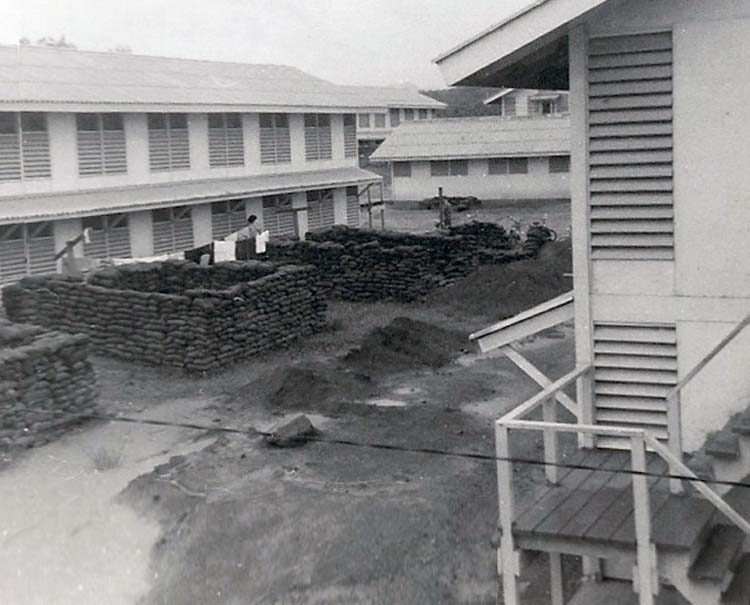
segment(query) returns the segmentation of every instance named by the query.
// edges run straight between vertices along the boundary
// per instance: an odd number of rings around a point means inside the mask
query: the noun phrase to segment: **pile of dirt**
[[[368,398],[373,388],[372,381],[368,375],[339,368],[328,368],[322,367],[292,367],[280,368],[240,388],[234,396],[234,403],[241,405],[257,405],[258,400],[266,402],[274,411],[284,412],[291,411],[314,411],[326,414],[337,414],[354,401]]]
[[[473,317],[481,321],[498,321],[512,316],[572,289],[572,278],[564,276],[572,271],[572,260],[571,241],[567,239],[545,244],[535,259],[501,265],[481,267],[466,277],[447,287],[433,292],[427,297],[426,304],[449,307],[453,314],[468,318]]]
[[[438,368],[447,364],[464,350],[468,348],[468,340],[466,335],[457,331],[450,331],[435,325],[405,317],[398,317],[385,326],[376,328],[366,335],[360,346],[352,349],[343,358],[343,362],[353,367],[364,369],[370,372],[385,372],[423,368]]]

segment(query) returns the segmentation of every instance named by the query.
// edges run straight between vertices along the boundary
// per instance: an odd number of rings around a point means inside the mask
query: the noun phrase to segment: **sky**
[[[422,88],[441,88],[446,85],[432,60],[438,55],[528,4],[530,0],[66,0],[0,0],[0,44],[16,44],[22,36],[33,41],[45,36],[58,37],[63,34],[81,50],[109,50],[119,45],[129,46],[134,53],[216,60],[294,65],[317,76],[342,84],[391,85],[409,83]]]

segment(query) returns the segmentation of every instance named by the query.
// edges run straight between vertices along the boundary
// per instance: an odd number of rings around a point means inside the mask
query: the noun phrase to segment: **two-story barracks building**
[[[48,48],[1,46],[0,57],[0,282],[8,282],[25,275],[55,270],[54,253],[89,226],[92,241],[79,246],[75,254],[96,258],[145,257],[184,250],[225,236],[241,227],[251,213],[273,234],[303,235],[307,230],[327,225],[359,222],[358,189],[381,178],[358,167],[356,114],[379,110],[354,92],[286,66],[224,63]]]

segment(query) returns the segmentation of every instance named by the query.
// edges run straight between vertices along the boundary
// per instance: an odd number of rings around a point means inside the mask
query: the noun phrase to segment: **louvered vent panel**
[[[173,221],[174,225],[175,243],[175,251],[184,251],[194,248],[193,228],[191,208],[187,207],[182,208],[175,208]]]
[[[330,125],[327,126],[322,126],[318,128],[319,146],[319,159],[332,159],[332,134]]]
[[[0,181],[17,180],[21,180],[21,156],[19,138],[17,133],[9,133],[7,134],[0,134]]]
[[[320,151],[318,137],[318,128],[315,126],[309,127],[305,127],[305,146],[306,160],[316,160],[320,158]]]
[[[149,161],[151,171],[165,171],[170,170],[170,153],[169,134],[167,130],[159,129],[150,129],[148,134],[149,142]]]
[[[357,145],[357,129],[355,116],[345,116],[344,131],[344,141],[345,157],[349,158],[353,157],[357,157],[358,148]]]
[[[228,128],[226,132],[226,144],[227,166],[244,166],[244,143],[243,132],[241,128]]]
[[[104,174],[118,174],[127,172],[127,161],[125,132],[121,130],[104,130],[102,133],[102,142],[104,161]]]
[[[215,202],[212,208],[212,236],[214,240],[218,240],[223,239],[229,235],[236,232],[245,227],[247,223],[244,200],[237,202]]]
[[[4,283],[11,283],[20,279],[28,274],[28,266],[25,243],[24,239],[14,239],[8,240],[0,241],[0,280]]]
[[[677,362],[676,331],[674,325],[652,324],[620,324],[596,323],[594,327],[595,405],[595,420],[599,424],[648,429],[661,439],[667,439],[667,420],[666,395],[677,383]],[[600,445],[615,447],[626,446],[625,440],[606,439],[600,441]]]
[[[105,259],[118,258],[131,258],[130,238],[128,218],[126,214],[103,216],[99,226],[90,231],[90,242],[84,242],[84,256],[91,258]]]
[[[23,178],[45,178],[51,176],[51,167],[48,132],[45,131],[41,132],[24,132],[22,138],[23,170]]]
[[[285,235],[292,236],[296,235],[296,217],[290,205],[288,209],[285,207],[278,207],[274,201],[263,199],[263,221],[264,229],[266,229],[273,235]]]
[[[43,222],[41,223],[34,223],[26,225],[26,236],[29,264],[29,272],[32,274],[40,274],[55,273],[57,270],[57,265],[54,259],[55,253],[55,247],[52,222]]]
[[[80,176],[99,175],[104,172],[104,161],[102,151],[100,131],[81,131],[79,130],[77,134],[77,141],[79,172]]]
[[[166,221],[153,224],[154,252],[155,255],[167,254],[175,251],[174,233],[172,221]]]
[[[209,163],[210,167],[222,167],[228,165],[226,139],[225,134],[227,133],[223,127],[221,128],[209,128]]]
[[[170,137],[170,145],[171,169],[185,169],[190,167],[189,134],[187,129],[176,129],[172,128],[169,133]]]
[[[260,134],[261,163],[266,164],[291,162],[291,143],[290,132],[288,128],[278,127],[261,127]]]
[[[591,38],[589,53],[589,136],[592,258],[596,259],[669,260],[674,259],[672,99],[672,33],[663,33]]]
[[[356,187],[352,188],[347,188],[347,224],[351,227],[360,227],[360,213],[358,192]]]

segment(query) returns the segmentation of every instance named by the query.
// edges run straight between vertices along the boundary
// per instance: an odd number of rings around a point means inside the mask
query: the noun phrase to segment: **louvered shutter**
[[[349,158],[352,157],[357,157],[357,133],[356,116],[352,114],[346,114],[344,117],[344,137],[345,157]]]
[[[51,176],[51,167],[48,132],[46,130],[42,131],[22,132],[23,178],[45,178]]]
[[[170,156],[172,169],[185,169],[190,168],[189,133],[187,128],[175,128],[169,130],[170,142]]]
[[[125,132],[122,130],[102,130],[102,137],[103,163],[103,174],[118,174],[127,172],[127,161]]]
[[[0,281],[7,284],[17,281],[28,274],[28,262],[25,237],[25,226],[21,224],[14,224],[10,225],[0,226]]]
[[[247,221],[244,200],[237,200],[233,201],[217,202],[212,204],[212,236],[214,240],[218,240],[223,239],[227,236],[238,231],[246,226]]]
[[[296,221],[296,217],[291,205],[291,200],[286,196],[268,196],[263,198],[263,226],[273,235],[279,235],[294,236],[297,234]]]
[[[182,251],[192,249],[194,245],[192,214],[190,207],[177,207],[173,209],[173,216],[175,239],[175,251]]]
[[[123,213],[112,215],[83,218],[83,227],[91,229],[90,234],[90,242],[84,242],[84,256],[91,258],[105,259],[118,258],[131,258],[130,236],[128,215]]]
[[[358,187],[354,186],[352,187],[347,187],[346,191],[347,211],[347,224],[351,227],[360,227],[360,211],[358,191]]]
[[[16,131],[12,133],[0,133],[0,181],[21,180],[21,156],[19,135]]]
[[[227,155],[226,134],[224,126],[215,128],[209,127],[209,167],[224,167],[228,165]]]
[[[667,439],[667,418],[666,395],[677,383],[677,355],[676,330],[674,325],[661,324],[594,323],[595,407],[595,421],[600,424],[649,429],[659,439]],[[601,439],[598,445],[616,447],[628,445],[616,439]]]
[[[589,118],[591,246],[593,259],[654,259],[669,260],[674,259],[672,97],[672,32],[662,33],[594,38],[590,41],[589,58]]]
[[[26,238],[29,262],[29,272],[32,274],[42,274],[55,273],[57,269],[56,261],[54,260],[55,252],[55,246],[53,232],[53,227],[51,222],[39,222],[25,225],[26,231]]]
[[[209,166],[214,167],[240,166],[244,165],[244,145],[241,114],[211,114],[209,118],[208,140],[209,144]]]
[[[170,170],[171,165],[170,160],[170,152],[169,135],[166,129],[155,129],[150,128],[148,133],[149,145],[149,162],[151,171],[157,172]]]
[[[153,224],[154,254],[164,254],[184,251],[193,248],[193,229],[191,211],[191,207],[175,207],[153,211],[154,220]]]

